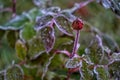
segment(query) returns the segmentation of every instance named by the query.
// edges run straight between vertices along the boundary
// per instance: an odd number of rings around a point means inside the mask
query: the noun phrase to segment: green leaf
[[[60,15],[56,17],[55,22],[56,25],[59,30],[65,34],[69,36],[73,36],[72,35],[73,30],[71,26],[72,23],[63,15]]]
[[[24,60],[26,58],[27,52],[27,48],[25,44],[25,43],[20,40],[19,39],[16,43],[15,47],[17,56],[22,60]]]
[[[0,29],[0,40],[1,40],[5,33],[5,31]]]
[[[90,66],[84,61],[83,60],[81,70],[82,72],[83,80],[94,80],[93,77],[94,79],[93,75],[93,71],[88,68]]]
[[[20,66],[16,65],[13,66],[7,69],[6,74],[6,79],[9,80],[23,80],[23,73],[24,75],[22,68]]]
[[[25,40],[26,41],[30,40],[31,39],[36,35],[36,31],[34,29],[34,24],[32,23],[25,23],[24,28],[20,31],[20,35],[21,39]]]
[[[8,30],[7,36],[7,40],[10,47],[14,48],[15,47],[15,43],[17,39],[18,35],[17,36],[18,32],[16,31],[14,31],[10,30],[9,32]]]

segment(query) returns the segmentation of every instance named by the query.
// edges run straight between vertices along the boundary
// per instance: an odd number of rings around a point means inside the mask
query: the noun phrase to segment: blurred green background
[[[104,7],[99,4],[95,2],[93,2],[78,10],[74,13],[76,16],[80,17],[87,22],[88,22],[94,27],[98,28],[101,32],[106,34],[108,35],[117,42],[118,46],[120,45],[120,20],[116,15],[116,14],[109,9],[105,9]],[[15,43],[18,38],[19,37],[14,37],[18,35],[18,31],[6,30],[8,31],[0,29],[0,70],[2,70],[8,67],[8,66],[12,64],[12,61],[16,61],[14,62],[17,63],[20,61],[16,55],[15,52]],[[3,7],[4,8],[10,8],[12,5],[12,0],[0,0],[0,26],[7,24],[7,22],[11,19],[12,13],[13,12],[6,12],[8,11],[2,12]],[[33,1],[31,0],[15,0],[17,1],[16,8],[17,15],[21,15],[24,12],[26,12],[36,7],[33,3]],[[87,1],[85,0],[52,0],[52,5],[50,6],[59,6],[63,11],[63,9],[67,9],[73,7],[74,3],[83,1]],[[84,49],[83,48],[87,47],[87,44],[84,43],[88,41],[85,41],[86,37],[90,37],[88,36],[90,35],[83,32],[81,34],[81,40],[80,38],[81,43],[81,47],[80,51],[83,51],[84,53]],[[34,72],[30,72],[30,74],[34,74]],[[35,80],[34,79],[30,79],[33,80]],[[35,79],[36,80],[37,80],[37,78]]]

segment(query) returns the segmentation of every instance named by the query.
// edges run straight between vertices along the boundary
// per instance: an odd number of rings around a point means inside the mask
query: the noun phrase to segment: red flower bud
[[[83,27],[83,21],[81,19],[77,18],[77,19],[73,21],[72,26],[73,29],[77,30],[81,30]]]

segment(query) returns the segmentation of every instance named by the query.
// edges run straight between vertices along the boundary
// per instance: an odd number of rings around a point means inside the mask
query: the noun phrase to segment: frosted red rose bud
[[[77,19],[73,21],[72,26],[73,29],[77,30],[81,30],[83,27],[83,21],[81,19],[77,18]]]

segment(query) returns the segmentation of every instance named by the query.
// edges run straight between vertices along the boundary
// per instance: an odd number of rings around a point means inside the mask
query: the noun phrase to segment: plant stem
[[[77,45],[79,41],[79,34],[80,36],[79,30],[76,30],[76,34],[74,44],[72,53],[70,57],[71,58],[76,54],[77,50]]]
[[[5,12],[12,12],[11,8],[0,8],[0,13]]]
[[[70,68],[69,68],[67,73],[67,77],[66,80],[69,80],[70,79],[71,71],[70,73]]]
[[[13,17],[16,16],[16,0],[12,0],[13,5],[12,6]]]
[[[71,58],[75,55],[77,51],[77,47],[79,40],[80,32],[79,34],[80,30],[76,30],[76,34],[74,42],[73,50],[71,55],[70,58]],[[65,80],[69,80],[70,79],[71,71],[69,67],[67,75],[67,79]]]

